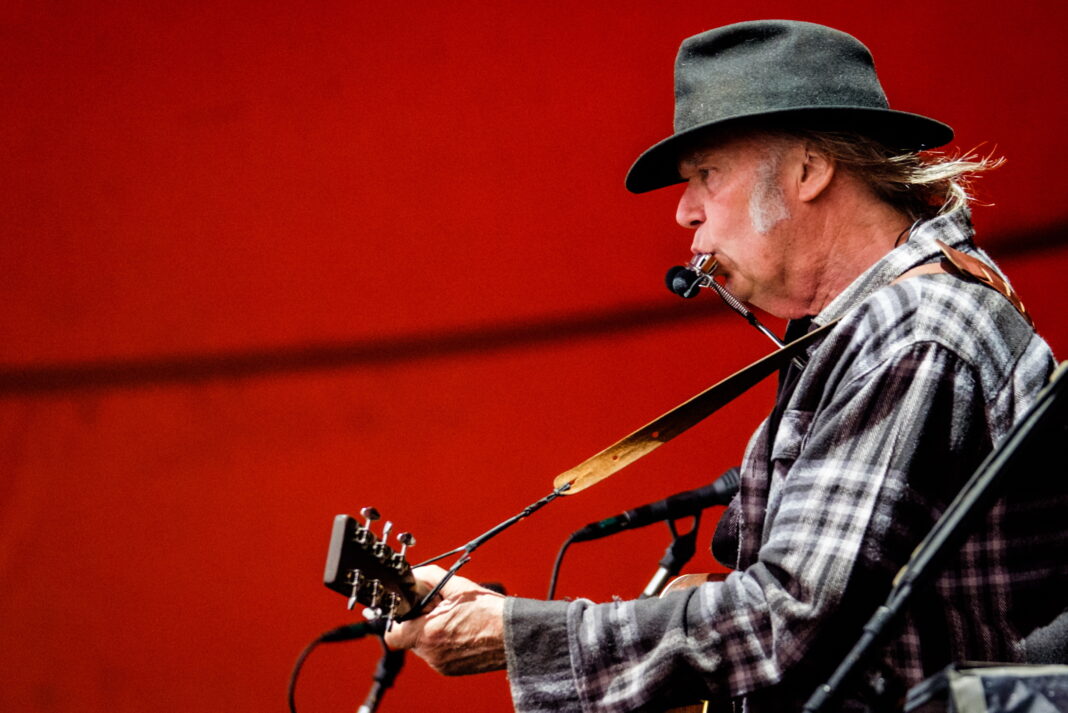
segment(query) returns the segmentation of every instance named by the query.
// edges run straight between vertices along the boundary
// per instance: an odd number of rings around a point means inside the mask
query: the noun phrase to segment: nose
[[[677,207],[676,216],[676,221],[681,227],[689,229],[696,229],[705,222],[705,217],[702,203],[698,199],[697,192],[692,182],[687,184],[686,188],[681,196]]]

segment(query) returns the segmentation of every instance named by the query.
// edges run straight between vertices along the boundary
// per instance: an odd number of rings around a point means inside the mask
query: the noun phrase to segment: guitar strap
[[[799,356],[829,333],[838,324],[835,320],[800,337],[690,399],[592,457],[556,477],[553,483],[554,490],[568,486],[564,493],[571,496],[608,477],[694,426],[709,415],[747,391],[765,378],[778,370],[795,357]]]
[[[940,262],[927,264],[916,267],[902,274],[891,284],[896,284],[914,275],[942,273],[954,274],[963,278],[971,278],[997,291],[1009,301],[1031,327],[1035,326],[1034,322],[1022,301],[1008,282],[997,273],[993,268],[977,258],[947,245],[941,240],[935,241],[944,255]]]

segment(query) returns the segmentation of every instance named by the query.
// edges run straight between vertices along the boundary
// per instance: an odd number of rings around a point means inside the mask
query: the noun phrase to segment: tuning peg
[[[376,521],[381,518],[379,512],[373,507],[365,507],[360,510],[361,517],[364,517],[366,521],[364,527],[369,530],[372,522]]]
[[[396,616],[396,612],[401,599],[396,593],[389,593],[387,596],[387,608],[386,615],[387,620],[391,625]]]
[[[378,511],[372,507],[365,507],[360,509],[360,515],[365,518],[365,523],[361,526],[356,527],[354,535],[354,539],[361,545],[365,547],[369,546],[374,541],[374,537],[371,528],[372,523],[380,518]]]
[[[401,548],[399,552],[392,555],[390,564],[396,572],[403,574],[411,568],[405,559],[406,550],[415,544],[415,538],[411,533],[403,532],[397,535],[397,541],[401,544]]]
[[[363,577],[362,573],[358,570],[350,570],[346,577],[347,581],[352,585],[351,592],[348,602],[348,610],[352,610],[357,602],[358,593],[362,585]]]
[[[372,553],[381,563],[386,563],[392,555],[392,551],[387,543],[387,539],[392,528],[392,522],[388,521],[384,525],[381,537],[376,541],[372,547]]]
[[[402,545],[399,553],[402,558],[405,556],[407,548],[416,545],[416,540],[411,532],[402,532],[397,535],[396,539]]]

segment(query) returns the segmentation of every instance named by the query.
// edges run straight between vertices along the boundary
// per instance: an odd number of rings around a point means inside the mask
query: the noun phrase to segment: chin
[[[732,295],[743,302],[751,304],[752,292],[744,283],[740,284],[738,281],[726,276],[722,284]]]
[[[750,295],[743,296],[736,293],[738,297],[752,307],[760,310],[774,317],[782,319],[789,319],[793,318],[785,313],[788,311],[781,302],[777,302],[773,299],[769,300],[758,296],[754,297]]]

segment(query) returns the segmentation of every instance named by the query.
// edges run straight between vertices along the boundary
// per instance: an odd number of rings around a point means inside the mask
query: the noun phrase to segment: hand
[[[505,665],[503,634],[503,618],[504,596],[484,588],[465,578],[453,576],[438,595],[442,598],[422,617],[393,626],[385,635],[385,642],[391,649],[409,649],[426,661],[431,668],[445,675],[463,675],[503,669]],[[445,572],[442,568],[431,565],[415,569],[413,573],[422,590],[428,591],[438,584]]]

